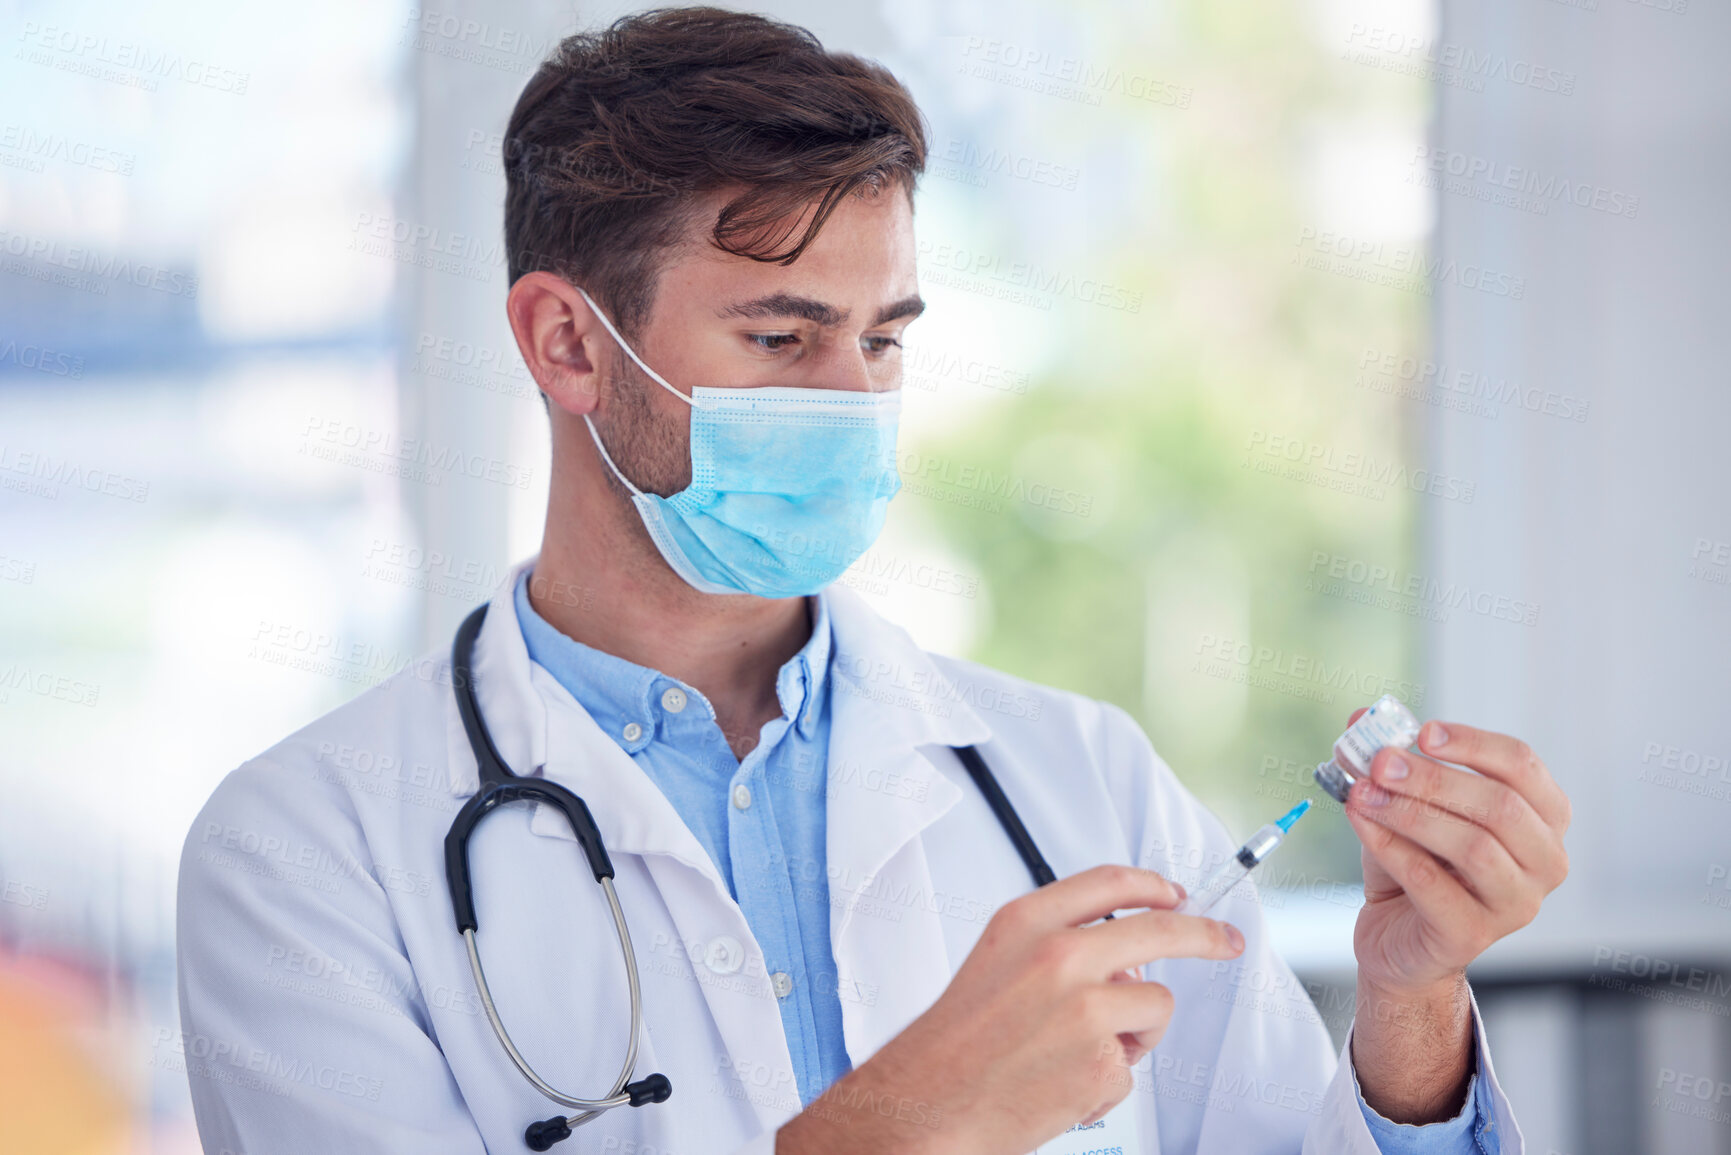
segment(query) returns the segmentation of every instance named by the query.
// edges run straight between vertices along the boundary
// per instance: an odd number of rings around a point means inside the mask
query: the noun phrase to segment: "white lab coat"
[[[457,808],[476,788],[475,762],[455,708],[447,652],[425,658],[230,773],[198,816],[185,845],[179,888],[180,1035],[159,1038],[157,1060],[186,1065],[204,1150],[239,1154],[379,1152],[461,1155],[522,1152],[525,1125],[564,1112],[534,1090],[508,1061],[481,1010],[448,898],[442,843]],[[835,642],[827,804],[827,867],[846,1050],[858,1067],[942,994],[996,907],[1031,889],[1029,873],[949,747],[977,743],[1059,878],[1103,862],[1137,863],[1183,878],[1182,856],[1231,854],[1236,844],[1159,759],[1138,727],[1120,708],[924,651],[844,587],[828,590]],[[666,1073],[674,1090],[667,1104],[617,1109],[580,1128],[555,1151],[651,1155],[772,1154],[775,1129],[800,1109],[787,1043],[758,945],[707,854],[660,790],[544,669],[530,663],[512,603],[513,574],[494,597],[473,660],[482,713],[508,766],[558,780],[587,801],[611,855],[642,975],[643,1028],[636,1074]],[[1233,898],[1223,910],[1248,940],[1242,968],[1198,960],[1159,961],[1145,972],[1173,989],[1177,1010],[1160,1047],[1139,1066],[1134,1091],[1142,1154],[1374,1153],[1351,1080],[1305,994],[1270,947],[1256,903]],[[542,807],[509,806],[480,825],[471,850],[482,959],[502,1017],[524,1057],[556,1088],[598,1098],[617,1074],[628,1031],[627,983],[607,906],[561,816]],[[1519,1134],[1489,1064],[1480,1027],[1481,1074],[1490,1079],[1504,1155],[1518,1155]]]

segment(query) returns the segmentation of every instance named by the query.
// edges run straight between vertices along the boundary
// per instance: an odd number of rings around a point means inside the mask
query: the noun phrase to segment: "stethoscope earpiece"
[[[630,1106],[637,1107],[652,1103],[660,1103],[666,1101],[671,1095],[671,1082],[664,1074],[654,1073],[641,1080],[627,1085],[624,1090],[630,1097]]]
[[[545,1151],[572,1134],[570,1120],[564,1116],[558,1116],[529,1125],[525,1132],[524,1142],[532,1151]],[[654,1073],[636,1082],[627,1084],[623,1090],[629,1097],[629,1106],[636,1107],[667,1101],[671,1094],[671,1082],[664,1074]]]
[[[526,1130],[524,1138],[526,1146],[533,1151],[546,1151],[555,1144],[570,1136],[572,1132],[565,1116],[559,1116],[531,1124]]]

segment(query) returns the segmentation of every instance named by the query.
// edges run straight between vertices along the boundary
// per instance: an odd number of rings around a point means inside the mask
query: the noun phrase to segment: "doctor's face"
[[[903,330],[925,307],[918,297],[911,206],[899,187],[842,200],[811,245],[790,265],[764,263],[722,252],[706,239],[725,194],[712,198],[695,232],[699,238],[670,260],[660,276],[648,318],[631,340],[638,356],[679,389],[790,387],[882,392],[901,388]],[[595,419],[615,461],[642,489],[668,497],[690,484],[690,408],[649,379],[623,352],[615,349]]]

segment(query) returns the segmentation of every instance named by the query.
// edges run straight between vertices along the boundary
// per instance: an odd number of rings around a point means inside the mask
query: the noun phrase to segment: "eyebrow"
[[[852,310],[838,308],[828,303],[812,298],[786,293],[776,293],[748,301],[731,304],[718,311],[720,317],[772,318],[799,318],[830,329],[847,323]],[[873,326],[904,318],[916,318],[925,310],[926,304],[916,293],[880,308],[873,322]]]

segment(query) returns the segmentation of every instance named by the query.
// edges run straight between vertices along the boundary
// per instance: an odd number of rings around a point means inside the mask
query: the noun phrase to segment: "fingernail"
[[[1374,782],[1366,780],[1362,780],[1357,790],[1359,800],[1363,806],[1380,807],[1386,805],[1391,797],[1389,792]]]
[[[1430,747],[1436,748],[1448,744],[1449,736],[1445,727],[1436,721],[1430,724],[1430,732],[1428,743]]]
[[[1183,885],[1175,882],[1170,883],[1176,892],[1178,900],[1182,903],[1187,897],[1187,892]]]
[[[1226,924],[1226,935],[1229,942],[1235,951],[1241,952],[1244,949],[1245,941],[1241,932],[1234,926],[1230,924]]]
[[[1400,753],[1394,752],[1387,758],[1382,776],[1388,780],[1400,780],[1408,776],[1410,769],[1409,763]]]

